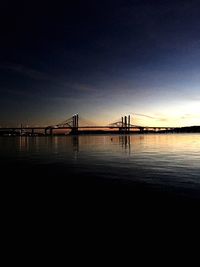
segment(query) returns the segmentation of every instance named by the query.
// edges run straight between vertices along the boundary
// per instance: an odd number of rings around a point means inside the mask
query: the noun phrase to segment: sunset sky
[[[82,117],[97,124],[105,124],[118,120],[121,116],[131,114],[133,123],[148,126],[177,126],[200,125],[200,1],[196,0],[137,0],[129,1],[121,0],[85,1],[68,1],[64,4],[58,1],[53,4],[48,1],[2,1],[0,9],[0,32],[1,36],[0,49],[0,126],[7,126],[23,124],[34,125],[47,125],[60,122],[77,112]]]

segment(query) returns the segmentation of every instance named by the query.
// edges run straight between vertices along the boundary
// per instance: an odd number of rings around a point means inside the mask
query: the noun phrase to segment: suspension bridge
[[[25,135],[34,136],[38,134],[48,136],[54,135],[56,132],[61,131],[66,134],[70,134],[74,135],[86,133],[111,133],[128,134],[137,132],[141,133],[150,132],[167,131],[174,130],[174,127],[153,127],[137,125],[131,124],[131,115],[126,116],[122,116],[119,120],[111,123],[107,125],[96,125],[93,123],[83,123],[87,121],[79,116],[79,114],[75,114],[63,122],[54,125],[44,126],[25,126],[21,125],[20,127],[8,127],[0,128],[0,133],[6,133],[9,135]]]

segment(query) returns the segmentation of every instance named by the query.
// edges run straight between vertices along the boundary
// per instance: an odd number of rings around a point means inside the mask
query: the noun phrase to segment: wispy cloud
[[[143,117],[148,118],[162,122],[167,122],[168,120],[168,118],[164,117],[152,116],[144,114],[138,113],[130,113],[134,115]]]
[[[17,96],[32,97],[33,97],[33,93],[23,90],[16,89],[14,90],[15,89],[4,88],[0,88],[0,92],[3,93],[11,94]]]
[[[167,122],[169,120],[166,118],[159,118],[158,120],[162,122]]]
[[[40,71],[36,70],[32,68],[30,68],[21,64],[11,63],[3,63],[5,64],[0,64],[0,68],[6,70],[14,72],[19,74],[22,75],[26,76],[32,79],[41,80],[48,80],[51,78],[48,75]]]
[[[70,88],[76,92],[89,93],[99,92],[99,89],[95,87],[85,83],[73,82],[63,81],[65,82],[61,81],[57,81],[60,85],[61,86],[64,88]]]
[[[41,88],[41,85],[35,85],[37,86],[30,85],[32,89],[28,88],[19,88],[15,87],[13,90],[12,88],[0,87],[0,91],[1,93],[10,95],[19,96],[26,98],[31,98],[33,97],[38,98],[41,100],[45,100],[49,101],[50,100],[54,102],[80,100],[85,100],[89,101],[91,97],[97,96],[95,97],[97,98],[100,96],[101,92],[100,92],[96,89],[92,87],[85,86],[81,84],[79,86],[78,82],[76,85],[70,84],[64,84],[60,81],[52,80],[51,85],[47,85],[48,89],[49,87],[49,91],[48,91],[43,88]]]
[[[154,119],[156,118],[148,115],[136,113],[131,113],[134,115],[145,117],[153,119]]]
[[[183,114],[185,115],[181,116],[181,119],[186,120],[184,119],[189,119],[200,118],[200,115],[190,114]]]
[[[65,77],[57,75],[56,74],[51,76],[48,74],[21,64],[18,64],[10,62],[7,62],[0,64],[0,69],[13,73],[19,74],[37,81],[37,83],[31,84],[30,83],[29,88],[20,87],[22,88],[18,88],[17,82],[15,88],[0,88],[0,91],[6,93],[14,95],[18,95],[26,97],[38,96],[41,98],[46,98],[54,100],[73,99],[83,98],[93,96],[99,97],[101,93],[100,89],[96,87],[86,83],[77,81],[69,80]]]
[[[50,76],[49,74],[42,72],[33,68],[28,67],[24,65],[20,64],[12,63],[8,62],[6,63],[0,64],[0,69],[2,69],[17,73],[21,75],[23,75],[36,80],[43,80],[50,81],[52,86],[53,85],[54,85],[62,89],[70,89],[70,88],[76,92],[76,91],[81,92],[97,92],[100,90],[89,84],[84,83],[80,82],[69,81],[67,80],[63,77],[54,76]]]

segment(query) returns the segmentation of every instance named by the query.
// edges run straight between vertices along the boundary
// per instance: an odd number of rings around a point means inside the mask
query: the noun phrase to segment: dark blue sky
[[[1,36],[0,49],[0,125],[37,124],[50,124],[58,122],[78,112],[84,117],[99,123],[106,123],[116,119],[122,115],[135,113],[150,115],[152,119],[142,116],[135,116],[135,122],[147,125],[187,125],[200,124],[200,1],[195,0],[185,1],[146,0],[130,1],[109,0],[105,1],[72,1],[48,3],[50,1],[4,1],[0,9],[0,32]]]

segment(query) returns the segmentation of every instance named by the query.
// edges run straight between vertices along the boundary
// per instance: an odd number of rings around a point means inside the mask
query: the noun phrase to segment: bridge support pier
[[[49,135],[52,136],[53,134],[53,128],[45,128],[45,132],[44,132],[46,137],[47,136]]]
[[[140,129],[140,133],[144,133],[144,128],[142,127],[140,127],[139,131]]]

